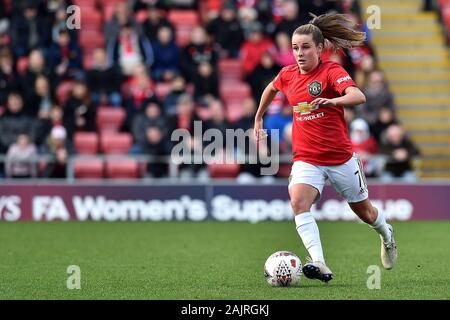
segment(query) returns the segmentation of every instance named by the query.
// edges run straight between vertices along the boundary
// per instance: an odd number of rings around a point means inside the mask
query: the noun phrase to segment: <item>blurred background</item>
[[[208,209],[221,183],[227,183],[227,192],[255,187],[254,191],[236,192],[239,199],[287,200],[287,184],[291,163],[291,108],[282,94],[278,95],[269,108],[264,123],[267,129],[280,129],[280,138],[268,137],[280,150],[279,172],[272,176],[260,176],[261,164],[213,164],[175,165],[169,155],[175,143],[170,140],[172,131],[182,128],[194,133],[194,121],[202,120],[202,131],[215,127],[224,133],[227,128],[251,129],[262,91],[284,66],[295,63],[291,52],[290,35],[300,25],[310,21],[309,13],[320,14],[332,12],[346,13],[368,36],[363,46],[343,51],[326,50],[321,60],[334,60],[345,68],[368,98],[365,104],[344,111],[354,149],[361,155],[369,185],[374,186],[374,195],[388,207],[388,201],[406,200],[413,208],[407,217],[428,218],[425,205],[413,202],[428,191],[438,218],[449,218],[446,208],[450,185],[450,61],[448,47],[450,36],[450,1],[402,0],[398,1],[340,0],[236,0],[230,1],[208,0],[128,0],[18,1],[0,0],[0,175],[4,183],[0,190],[5,199],[27,206],[25,212],[34,212],[31,202],[11,200],[12,195],[38,192],[38,187],[49,182],[59,184],[62,189],[49,187],[46,194],[54,195],[75,183],[80,193],[86,183],[106,187],[90,191],[107,195],[107,188],[124,184],[134,187],[147,187],[150,193],[152,186],[174,191],[181,182],[204,188],[197,196],[206,200]],[[195,194],[185,188],[171,195],[163,194],[155,199],[178,198],[185,194],[195,198]],[[193,152],[201,152],[205,144],[193,137],[186,147]],[[248,156],[248,148],[223,151],[238,156]],[[123,201],[124,194],[112,193],[108,197]],[[259,195],[257,187],[262,183],[270,188]],[[74,209],[67,203],[71,217]],[[149,198],[143,191],[142,199]]]

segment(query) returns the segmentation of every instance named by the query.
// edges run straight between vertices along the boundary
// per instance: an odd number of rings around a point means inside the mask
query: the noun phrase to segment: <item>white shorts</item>
[[[289,188],[293,185],[301,183],[311,185],[319,191],[319,195],[314,202],[315,203],[319,200],[323,190],[324,185],[327,179],[329,180],[336,191],[339,194],[349,203],[359,202],[368,198],[368,190],[365,177],[359,157],[355,152],[352,157],[345,164],[334,166],[320,166],[314,165],[301,161],[297,161],[293,164],[290,177]]]

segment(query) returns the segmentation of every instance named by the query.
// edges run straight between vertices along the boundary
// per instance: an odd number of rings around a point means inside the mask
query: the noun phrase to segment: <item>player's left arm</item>
[[[355,106],[366,102],[365,96],[360,89],[354,86],[348,86],[344,91],[344,95],[339,97],[330,99],[324,98],[317,98],[310,103],[312,105],[331,105],[335,106],[339,105],[349,107]]]

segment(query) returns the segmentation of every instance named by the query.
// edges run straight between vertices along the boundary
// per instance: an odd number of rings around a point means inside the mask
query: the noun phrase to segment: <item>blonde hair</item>
[[[323,14],[319,16],[309,13],[313,18],[309,23],[299,27],[294,31],[293,35],[307,35],[311,34],[316,45],[320,44],[326,45],[325,40],[329,42],[327,45],[331,45],[335,50],[349,48],[356,46],[360,46],[365,39],[365,33],[355,29],[355,23],[349,18],[342,14]]]

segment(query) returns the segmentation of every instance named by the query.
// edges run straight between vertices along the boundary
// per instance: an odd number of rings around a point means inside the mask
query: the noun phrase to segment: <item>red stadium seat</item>
[[[102,134],[100,139],[101,149],[105,154],[127,154],[132,146],[133,140],[131,133],[110,133],[106,132]]]
[[[71,80],[64,80],[56,89],[56,95],[59,105],[63,106],[69,97],[71,93],[71,91],[73,87],[75,82]]]
[[[208,167],[209,176],[212,178],[235,178],[239,175],[240,171],[240,165],[238,164],[209,164]]]
[[[222,99],[226,105],[234,103],[241,103],[245,99],[251,97],[251,88],[247,83],[243,82],[238,82],[226,81],[228,82],[221,83],[219,88],[219,92]]]
[[[75,150],[80,154],[97,154],[98,150],[99,142],[98,134],[94,132],[75,132],[73,138]]]
[[[28,64],[28,57],[22,57],[17,60],[17,62],[16,67],[18,72],[20,76],[23,76],[25,74]]]
[[[92,7],[93,8],[87,8],[84,10],[82,10],[81,18],[81,29],[79,30],[90,30],[101,31],[102,29],[102,14],[96,10]]]
[[[241,119],[243,115],[243,108],[242,101],[238,103],[234,102],[233,102],[226,105],[226,112],[228,121],[233,122],[235,122]]]
[[[176,35],[175,39],[177,46],[181,47],[182,48],[184,47],[189,43],[193,27],[189,26],[177,26],[176,29]]]
[[[105,43],[105,40],[102,32],[95,30],[89,29],[85,29],[87,30],[81,31],[80,30],[79,41],[81,48],[86,49],[93,49],[97,48],[104,47]]]
[[[107,3],[109,4],[105,4],[105,5],[103,8],[103,21],[108,22],[111,20],[113,15],[114,15],[115,9],[115,4],[113,4]]]
[[[142,23],[148,18],[148,14],[147,10],[140,10],[134,14],[135,18],[138,23]]]
[[[106,160],[106,177],[111,178],[116,178],[121,179],[132,178],[134,179],[139,177],[139,167],[138,163],[135,159],[129,158],[123,158],[119,159]]]
[[[75,178],[86,178],[99,179],[103,178],[104,174],[104,165],[103,160],[96,158],[92,158],[88,159],[78,159],[74,160],[74,174]]]
[[[200,18],[198,12],[194,10],[183,10],[173,9],[168,12],[167,19],[175,26],[176,34],[176,42],[178,46],[182,47],[186,46],[189,42],[190,37],[192,29],[200,24]]]
[[[241,81],[242,79],[243,72],[242,71],[242,64],[240,60],[238,59],[221,59],[218,63],[218,68],[221,82],[222,81]]]
[[[285,178],[289,177],[291,173],[292,165],[290,164],[280,164],[279,167],[278,174],[277,172],[277,177]]]
[[[125,110],[121,107],[116,107],[102,106],[97,109],[96,120],[97,129],[101,133],[108,131],[109,132],[118,132],[120,129],[125,119],[126,115]]]
[[[189,10],[171,9],[168,13],[167,19],[175,26],[184,25],[192,26],[193,27],[199,25],[200,21],[198,12],[194,10]]]

